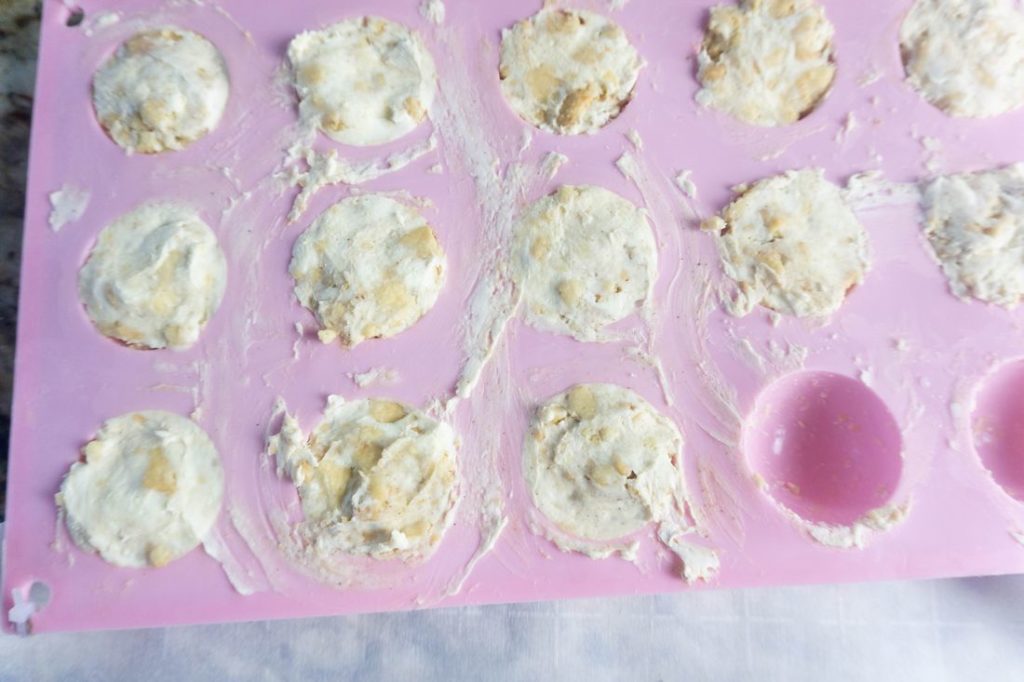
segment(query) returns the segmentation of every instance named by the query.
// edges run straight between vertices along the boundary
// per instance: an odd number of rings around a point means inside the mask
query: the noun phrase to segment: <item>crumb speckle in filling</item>
[[[407,405],[384,399],[347,401],[330,395],[324,417],[308,436],[302,434],[294,418],[286,414],[280,433],[271,437],[268,449],[298,488],[305,519],[298,532],[320,555],[338,553],[384,558],[421,559],[433,552],[450,523],[457,498],[456,439],[452,428]]]
[[[128,152],[155,153],[181,149],[204,136],[216,127],[226,108],[230,87],[226,65],[216,47],[203,37],[191,31],[174,27],[164,27],[137,33],[119,46],[115,53],[95,74],[92,87],[93,103],[97,119],[112,139]]]
[[[741,189],[738,197],[717,216],[705,222],[702,228],[714,234],[725,272],[736,284],[736,297],[728,302],[732,314],[746,315],[758,304],[777,312],[802,317],[826,317],[838,309],[851,289],[861,283],[870,265],[866,233],[836,186],[825,179],[819,170],[804,169],[768,178]]]
[[[512,257],[514,271],[522,292],[526,321],[538,329],[571,335],[581,340],[598,340],[603,327],[625,318],[648,298],[657,275],[657,251],[653,233],[643,211],[625,199],[603,188],[592,186],[562,186],[554,193],[532,204],[519,219]]]
[[[168,412],[147,411],[126,414],[107,421],[92,440],[83,447],[84,461],[73,463],[56,498],[72,538],[84,550],[98,552],[107,562],[126,567],[162,567],[195,548],[213,525],[219,513],[223,491],[223,475],[217,451],[207,435],[192,421]]]
[[[678,497],[682,482],[680,464],[682,437],[675,425],[632,391],[610,384],[582,384],[554,397],[537,410],[524,443],[524,474],[536,507],[564,532],[580,538],[599,541],[616,539],[637,531],[649,522],[666,520]]]
[[[361,195],[343,200],[326,210],[299,238],[294,245],[290,271],[295,283],[295,294],[301,304],[314,313],[321,327],[319,338],[326,343],[338,340],[347,347],[353,347],[368,339],[394,336],[417,322],[436,302],[445,278],[446,257],[433,231],[420,214],[411,207],[383,195]]]
[[[361,17],[340,22],[320,30],[301,33],[292,40],[288,48],[288,57],[293,70],[293,82],[300,99],[299,110],[301,119],[337,141],[358,146],[378,145],[395,140],[412,131],[426,118],[433,101],[436,84],[436,76],[432,58],[417,34],[401,24],[377,17]]]
[[[696,98],[701,105],[723,111],[746,123],[763,126],[779,126],[793,123],[814,109],[825,96],[835,77],[832,42],[834,29],[816,0],[741,0],[737,5],[719,5],[711,9],[707,30],[698,55],[698,78],[702,86]]]
[[[203,328],[220,304],[226,286],[226,264],[216,236],[191,207],[169,203],[154,203],[144,205],[120,217],[101,231],[91,252],[79,275],[79,295],[88,315],[101,333],[136,348],[187,348],[196,342]]]
[[[909,84],[928,101],[949,115],[961,117],[991,117],[1019,108],[1024,102],[1024,15],[1017,0],[917,0],[903,22],[900,32],[900,48]]]
[[[941,265],[953,293],[962,298],[970,297],[1008,307],[1017,306],[1024,295],[1024,164],[1017,164],[1000,169],[938,177],[928,184],[924,191],[925,231],[933,255]]]
[[[542,129],[559,134],[593,133],[615,118],[631,98],[643,62],[621,28],[606,17],[587,11],[548,8],[502,31],[499,72],[501,88],[507,102],[522,119]]]

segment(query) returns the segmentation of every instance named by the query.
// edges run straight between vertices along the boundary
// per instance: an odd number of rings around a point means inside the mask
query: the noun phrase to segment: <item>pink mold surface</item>
[[[695,106],[695,54],[712,1],[631,2],[618,12],[595,0],[568,4],[608,14],[622,26],[646,61],[633,100],[617,119],[595,135],[565,138],[529,130],[503,102],[496,79],[500,30],[540,9],[540,2],[448,2],[445,23],[435,27],[420,14],[417,0],[334,3],[82,1],[85,23],[68,28],[64,3],[45,0],[26,218],[2,600],[3,615],[48,591],[48,603],[30,617],[33,632],[149,626],[762,585],[1010,573],[1024,570],[1024,458],[1020,445],[1022,313],[955,299],[926,248],[913,202],[857,211],[870,236],[873,269],[830,321],[772,320],[763,310],[737,320],[718,306],[722,277],[713,243],[696,225],[730,200],[732,187],[789,169],[818,166],[837,184],[860,171],[881,170],[889,180],[913,184],[934,174],[988,168],[1024,160],[1024,110],[986,121],[951,119],[922,101],[903,81],[896,34],[911,0],[823,1],[836,32],[837,81],[820,107],[797,124],[781,129],[754,129]],[[491,265],[500,225],[524,205],[564,183],[602,185],[647,208],[661,251],[652,322],[630,319],[616,326],[660,361],[665,382],[623,342],[583,344],[510,321],[475,393],[454,408],[464,494],[454,524],[431,559],[416,565],[362,562],[348,587],[324,584],[285,560],[275,523],[297,516],[295,488],[277,477],[263,450],[276,399],[282,396],[307,430],[315,423],[327,394],[387,396],[419,405],[452,395],[464,358],[465,321],[472,293]],[[354,160],[374,159],[437,135],[438,149],[401,170],[362,185],[359,191],[405,191],[431,201],[424,209],[449,257],[450,274],[438,305],[408,332],[347,351],[315,340],[312,317],[294,301],[287,266],[293,241],[325,207],[354,191],[342,184],[322,189],[296,224],[285,221],[295,192],[274,183],[297,118],[292,96],[282,81],[285,48],[295,33],[364,14],[382,15],[418,30],[433,55],[442,84],[429,122],[402,140],[376,149],[352,149],[318,138],[315,145]],[[702,530],[691,539],[717,552],[722,567],[709,581],[688,585],[649,527],[640,532],[637,564],[561,552],[540,534],[521,472],[521,441],[534,405],[582,380],[615,382],[635,390],[676,421],[685,436],[683,467],[692,513]],[[74,547],[59,522],[52,499],[65,472],[103,421],[126,411],[156,408],[191,414],[216,442],[226,469],[226,502],[213,534],[245,596],[232,586],[224,566],[201,548],[159,570],[120,569]],[[219,236],[229,263],[228,292],[198,344],[185,352],[131,350],[98,335],[84,314],[76,293],[77,272],[102,227],[136,205],[159,198],[194,204]],[[206,35],[225,54],[233,93],[220,127],[181,153],[128,157],[105,136],[90,110],[90,76],[123,39],[143,26],[180,25]],[[880,506],[905,509],[903,522],[869,534],[861,547],[837,549],[813,540],[807,527],[849,526]],[[91,191],[84,217],[55,233],[48,227],[49,194],[66,184]],[[473,181],[489,148],[506,192],[488,198]],[[551,182],[536,172],[517,186],[513,171],[535,169],[550,150],[570,159]],[[615,167],[634,129],[645,143],[636,156],[640,182],[630,181]],[[478,554],[489,520],[481,501],[488,497],[507,524],[490,552]],[[376,367],[394,368],[398,383],[359,388],[347,375]],[[699,198],[686,198],[671,180],[690,169]],[[106,9],[121,13],[116,24],[90,23]]]

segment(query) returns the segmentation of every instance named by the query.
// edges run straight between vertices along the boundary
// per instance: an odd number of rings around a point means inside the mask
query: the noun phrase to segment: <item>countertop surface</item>
[[[33,0],[0,0],[0,521],[2,521],[6,483],[7,457],[18,295],[18,283],[27,155],[39,20],[38,3]]]
[[[52,635],[23,638],[0,636],[0,680],[97,680],[120,679],[176,680],[393,679],[459,679],[472,676],[493,679],[577,679],[824,680],[1020,680],[1024,673],[1024,576],[919,582],[717,591],[653,597],[503,606],[253,624],[236,624],[131,632]],[[0,0],[0,510],[6,465],[25,173],[39,12],[33,0]]]

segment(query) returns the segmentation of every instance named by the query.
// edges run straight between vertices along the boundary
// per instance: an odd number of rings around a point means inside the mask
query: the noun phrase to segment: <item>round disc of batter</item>
[[[738,284],[738,297],[732,304],[734,314],[744,315],[760,304],[774,311],[795,316],[825,317],[837,310],[850,290],[861,282],[869,266],[868,241],[865,231],[835,185],[827,181],[819,170],[799,170],[768,178],[741,189],[739,196],[717,217],[706,222],[704,228],[714,232],[725,273]]]
[[[432,58],[416,33],[400,24],[377,17],[361,17],[340,22],[321,30],[301,33],[292,40],[288,48],[288,56],[293,69],[294,86],[300,98],[300,118],[339,142],[359,146],[377,145],[398,139],[415,129],[426,116],[432,104],[437,81]]]
[[[270,450],[298,488],[305,517],[304,531],[321,554],[341,553],[379,558],[423,558],[432,552],[449,526],[457,498],[456,439],[452,428],[406,405],[382,398],[347,402],[338,396],[329,396],[323,419],[307,438],[301,432],[294,418],[287,414],[280,433],[271,439]]]
[[[825,96],[834,79],[836,68],[832,61],[833,27],[815,0],[740,0],[739,5],[722,5],[711,8],[708,27],[698,55],[698,78],[702,86],[696,98],[701,105],[723,111],[746,123],[762,126],[779,126],[793,123],[813,110]]]
[[[603,188],[592,186],[562,186],[556,192],[541,199],[529,207],[519,221],[513,255],[513,267],[522,290],[526,321],[537,329],[571,335],[585,342],[598,339],[603,328],[628,316],[649,296],[657,276],[657,251],[654,236],[643,211],[625,199]]]
[[[942,267],[953,293],[962,298],[973,297],[982,301],[1012,307],[1018,305],[1024,295],[1024,164],[1016,164],[1002,169],[953,175],[937,178],[924,191],[925,231],[933,254]]]
[[[501,88],[507,102],[523,120],[549,132],[569,135],[595,132],[617,116],[630,100],[643,62],[621,28],[606,17],[588,11],[548,8],[502,31],[499,72]]]
[[[223,492],[223,473],[217,451],[205,432],[193,422],[176,414],[162,411],[145,411],[125,414],[107,421],[84,449],[85,459],[72,465],[56,498],[72,538],[84,550],[98,552],[107,562],[126,567],[162,566],[186,554],[200,543],[218,518]]]
[[[174,27],[164,27],[137,33],[121,45],[114,54],[96,73],[93,80],[93,102],[97,118],[110,137],[128,152],[154,153],[181,149],[204,136],[216,127],[226,107],[230,89],[227,68],[217,48],[203,37],[191,31]]]
[[[226,285],[226,262],[215,235],[194,210],[186,206],[168,203],[146,204],[120,217],[101,231],[91,253],[79,274],[79,294],[88,315],[101,333],[135,347],[152,349],[165,348],[184,349],[197,340],[203,327],[219,306]]]
[[[590,540],[612,540],[635,532],[651,521],[664,519],[682,483],[680,464],[682,437],[677,427],[642,398],[628,389],[609,384],[582,384],[556,396],[539,408],[530,427],[524,446],[524,475],[535,504],[540,511],[564,532]]]
[[[929,102],[951,116],[964,117],[992,117],[1019,108],[1024,102],[1024,15],[1017,0],[917,0],[902,24],[900,35],[900,46],[909,84]]]
[[[344,346],[353,347],[367,339],[391,337],[407,329],[422,317],[436,302],[445,278],[446,258],[431,228],[416,210],[391,198],[379,195],[363,195],[345,199],[326,210],[299,238],[294,245],[290,271],[295,281],[295,294],[301,304],[314,313],[321,327],[320,338],[325,344],[339,339]]]

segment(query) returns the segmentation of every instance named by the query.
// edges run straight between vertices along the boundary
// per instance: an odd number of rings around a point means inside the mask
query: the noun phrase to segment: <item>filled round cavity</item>
[[[997,116],[1024,106],[1024,13],[1016,0],[917,0],[903,21],[900,32],[900,48],[908,82],[925,100],[951,116],[981,118]]]
[[[631,99],[643,63],[623,30],[611,20],[594,12],[555,8],[546,8],[502,31],[499,72],[501,90],[507,103],[521,119],[541,129],[563,135],[594,133],[615,118]]]
[[[657,250],[653,232],[643,211],[624,198],[600,187],[566,185],[528,207],[518,221],[512,256],[512,267],[523,297],[524,315],[528,324],[540,330],[571,335],[581,341],[599,340],[604,327],[625,318],[650,296],[657,274]]]
[[[896,421],[882,400],[862,382],[842,375],[817,371],[804,371],[785,376],[771,384],[758,395],[755,406],[744,427],[743,446],[749,467],[763,480],[768,496],[806,521],[839,525],[851,524],[890,502],[900,481],[903,464],[901,431]]]
[[[695,98],[700,105],[722,111],[746,123],[762,126],[780,126],[793,123],[810,113],[823,101],[835,78],[832,41],[834,30],[823,9],[815,0],[741,0],[737,5],[721,5],[711,8],[707,29],[698,54],[698,78],[702,87]]]
[[[652,521],[665,520],[679,497],[683,479],[680,468],[682,437],[675,425],[634,392],[613,384],[581,384],[555,396],[537,409],[524,442],[523,466],[525,479],[537,509],[562,531],[576,537],[596,541],[613,540],[633,533]]]
[[[356,146],[378,145],[396,140],[414,130],[426,117],[432,104],[436,87],[436,74],[432,58],[417,34],[401,24],[377,17],[359,17],[337,23],[320,30],[303,32],[295,37],[288,46],[288,57],[292,68],[293,84],[299,96],[299,114],[302,122],[319,129],[334,140]]]
[[[167,26],[137,33],[120,45],[112,56],[94,75],[92,86],[93,103],[97,119],[109,136],[128,153],[153,153],[178,150],[205,136],[217,126],[226,108],[230,89],[227,67],[218,49],[201,35],[178,27]]]
[[[342,200],[329,208],[299,237],[293,248],[290,272],[295,282],[294,292],[299,302],[313,313],[320,325],[319,337],[325,344],[337,340],[347,347],[353,347],[368,339],[391,337],[409,328],[434,306],[444,283],[447,261],[433,231],[422,216],[410,206],[383,195],[361,195]]]
[[[1024,503],[1024,403],[1020,400],[1024,392],[1024,360],[1015,360],[1000,366],[983,380],[977,391],[971,416],[971,437],[973,446],[983,465],[991,474],[995,482],[1010,496]]]
[[[1024,295],[1024,164],[1016,164],[998,169],[942,176],[930,181],[923,193],[924,229],[932,254],[940,265],[954,294],[963,299],[973,298],[1011,308],[1017,306]]]
[[[89,317],[100,332],[133,347],[145,349],[184,349],[195,343],[206,323],[219,307],[226,286],[226,261],[214,233],[192,207],[171,203],[150,203],[142,206],[120,217],[103,229],[79,274],[79,295]]]
[[[125,414],[107,421],[83,450],[84,460],[73,464],[63,481],[56,499],[71,536],[84,551],[96,552],[107,562],[126,567],[161,567],[191,551],[200,543],[216,521],[220,510],[224,484],[220,460],[216,449],[205,432],[193,422],[176,414],[160,411],[145,411]]]
[[[383,559],[397,557],[406,560],[421,559],[433,552],[449,526],[458,495],[455,434],[450,427],[409,406],[388,399],[345,400],[339,396],[330,396],[322,420],[306,437],[292,415],[286,415],[279,434],[271,438],[269,450],[297,487],[305,519],[299,530],[302,539],[321,557],[339,553]]]
[[[850,290],[861,283],[870,265],[867,234],[836,185],[826,180],[819,169],[791,171],[738,188],[739,196],[722,211],[721,216],[706,221],[701,227],[714,234],[725,274],[736,283],[736,296],[727,302],[730,312],[736,315],[746,315],[758,304],[780,313],[801,317],[828,317],[840,307]]]

